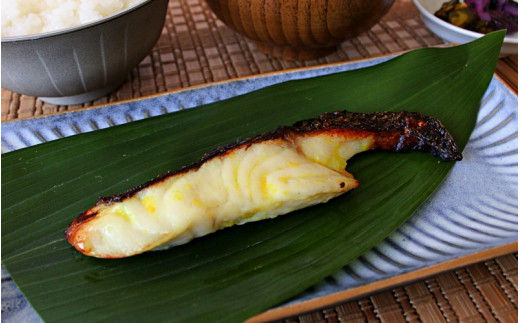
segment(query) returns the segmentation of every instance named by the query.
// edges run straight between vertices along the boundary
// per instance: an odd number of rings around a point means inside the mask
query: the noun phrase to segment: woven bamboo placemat
[[[169,2],[169,8],[164,29],[156,45],[151,52],[130,74],[126,82],[115,92],[98,100],[81,105],[67,106],[59,106],[48,104],[36,98],[18,94],[2,89],[1,102],[1,120],[6,121],[51,114],[62,111],[73,110],[175,90],[191,86],[281,70],[339,62],[388,54],[441,43],[441,41],[424,26],[411,0],[398,0],[384,19],[369,31],[351,40],[344,42],[336,52],[320,59],[307,61],[285,61],[267,56],[258,50],[253,43],[229,29],[215,17],[203,0],[181,0]]]
[[[354,323],[369,322],[387,322],[391,323],[422,322],[518,322],[518,273],[517,268],[518,256],[515,252],[486,261],[463,267],[391,289],[377,292],[370,295],[331,306],[318,310],[281,319],[277,322],[291,323],[324,322],[350,322]]]
[[[18,94],[2,89],[1,94],[1,121],[8,121],[46,115],[116,102],[184,88],[196,85],[295,68],[313,66],[390,54],[427,46],[439,45],[443,42],[429,31],[422,22],[411,0],[397,0],[388,14],[369,31],[356,38],[343,42],[336,52],[320,59],[307,61],[286,61],[263,55],[252,42],[234,33],[215,17],[203,0],[170,1],[166,23],[160,38],[150,54],[129,74],[126,82],[112,94],[86,104],[70,106],[59,106],[48,104],[36,98]],[[518,308],[518,290],[517,253],[515,252],[389,289],[306,313],[302,313],[279,320],[283,322],[463,322],[517,322]],[[507,57],[498,60],[497,73],[514,91],[518,92],[518,57]]]

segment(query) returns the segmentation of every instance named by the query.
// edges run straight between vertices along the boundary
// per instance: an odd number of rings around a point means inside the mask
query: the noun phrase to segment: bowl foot
[[[100,89],[96,89],[96,90],[75,95],[70,96],[58,97],[39,97],[39,99],[47,103],[57,105],[74,105],[86,103],[102,97],[112,92],[118,88],[122,83],[122,82],[110,85],[109,85]]]
[[[327,47],[311,48],[297,48],[288,46],[269,44],[259,42],[255,42],[257,48],[264,53],[271,56],[287,60],[310,60],[319,58],[327,55],[332,53],[337,50],[336,46]]]

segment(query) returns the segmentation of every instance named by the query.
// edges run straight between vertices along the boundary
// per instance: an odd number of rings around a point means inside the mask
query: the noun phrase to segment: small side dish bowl
[[[388,11],[395,0],[239,0],[206,0],[210,8],[221,21],[229,27],[244,36],[255,41],[258,48],[265,53],[272,56],[292,60],[301,60],[314,59],[329,54],[334,51],[341,42],[354,37],[368,30],[378,22]]]
[[[448,43],[458,43],[463,44],[474,40],[483,36],[484,34],[464,29],[451,24],[435,16],[434,13],[441,8],[442,4],[448,0],[413,0],[414,3],[421,15],[423,21],[428,28],[445,42]],[[518,51],[518,34],[516,33],[511,35],[506,35],[501,51],[501,56],[517,55]]]
[[[168,0],[147,0],[142,3],[105,18],[86,24],[58,31],[15,37],[1,37],[1,58],[2,88],[21,94],[38,97],[43,101],[53,104],[62,105],[80,104],[97,99],[117,89],[126,79],[129,73],[151,50],[159,38],[165,21]]]

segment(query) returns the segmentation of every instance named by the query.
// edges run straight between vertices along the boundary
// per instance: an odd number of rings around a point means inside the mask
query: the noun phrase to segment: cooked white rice
[[[147,0],[1,0],[1,9],[2,37],[8,37],[35,34],[69,28],[104,18],[143,2]]]

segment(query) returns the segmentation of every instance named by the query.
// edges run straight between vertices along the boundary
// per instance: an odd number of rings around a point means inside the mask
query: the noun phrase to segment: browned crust
[[[67,238],[70,242],[76,230],[81,224],[91,219],[97,215],[97,206],[103,204],[107,205],[122,201],[135,195],[140,190],[173,176],[195,170],[210,159],[225,155],[236,149],[247,147],[260,142],[279,139],[291,140],[295,136],[313,133],[333,133],[339,130],[348,130],[353,135],[357,133],[365,135],[369,133],[375,135],[376,143],[373,148],[396,152],[425,151],[446,161],[462,160],[462,156],[450,134],[437,119],[414,112],[393,112],[359,113],[343,111],[335,112],[322,114],[316,118],[300,121],[290,126],[282,126],[275,130],[217,147],[207,153],[199,160],[190,165],[182,167],[178,170],[165,173],[143,184],[116,195],[99,198],[98,203],[92,208],[82,213],[71,225],[67,231]]]
[[[98,209],[100,205],[100,201],[93,207],[85,211],[72,222],[69,226],[65,232],[65,236],[68,242],[72,245],[79,251],[85,254],[89,254],[91,250],[86,250],[82,245],[84,241],[84,237],[81,236],[84,234],[81,229],[83,226],[83,224],[95,218],[99,212]]]
[[[314,119],[305,120],[294,124],[292,128],[301,133],[320,130],[337,129],[349,129],[374,133],[377,139],[377,148],[388,151],[398,152],[421,151],[428,152],[446,161],[454,161],[461,160],[462,156],[453,138],[439,120],[419,113],[406,111],[396,112],[359,113],[343,111],[323,114]]]

